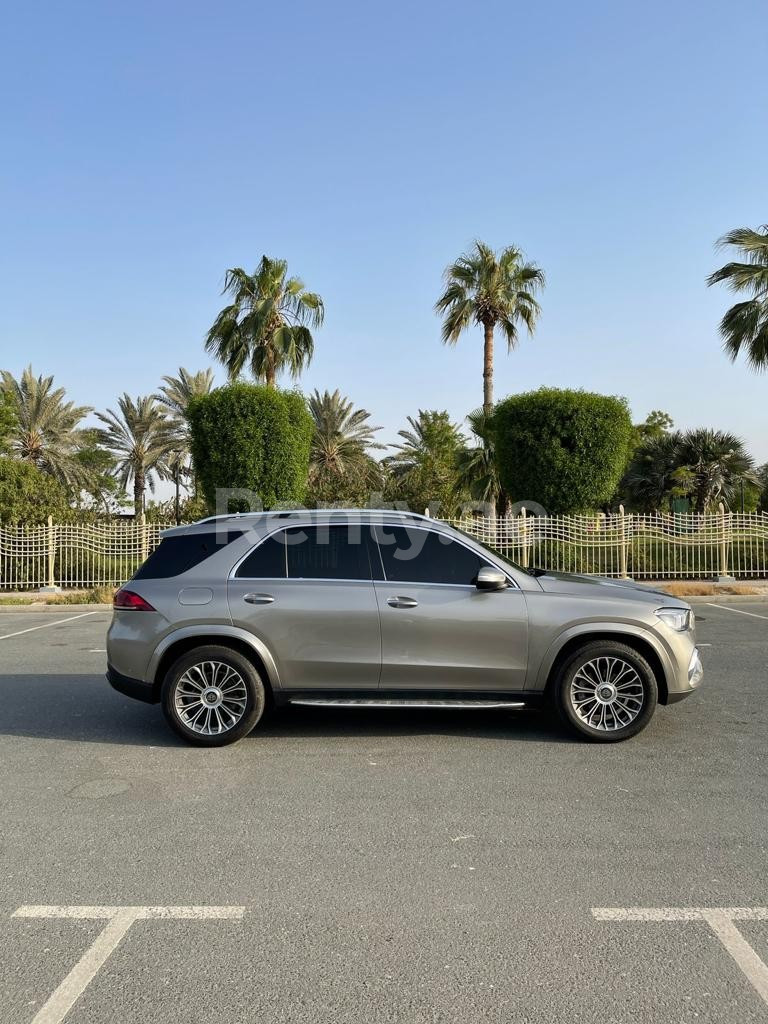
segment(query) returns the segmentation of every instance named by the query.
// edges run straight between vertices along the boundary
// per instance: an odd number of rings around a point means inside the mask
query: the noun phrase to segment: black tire
[[[170,667],[163,682],[161,692],[161,703],[166,720],[176,733],[191,744],[208,747],[217,747],[234,743],[251,732],[263,715],[266,703],[265,686],[254,664],[241,654],[225,646],[205,645],[194,649],[179,657]],[[187,671],[205,662],[227,666],[239,675],[243,688],[236,683],[238,695],[244,692],[244,706],[230,704],[240,716],[235,723],[219,732],[208,733],[197,731],[186,723],[178,706],[179,701],[183,706],[192,707],[187,701],[194,698],[183,698],[177,692],[177,686]],[[220,706],[216,719],[226,721],[235,716]]]
[[[619,742],[640,733],[652,718],[658,702],[658,686],[653,670],[645,658],[630,646],[621,642],[608,640],[587,642],[572,654],[561,667],[551,692],[552,702],[562,722],[573,732],[588,741],[606,743]],[[626,692],[632,696],[622,697],[622,703],[606,707],[603,727],[595,727],[584,719],[590,717],[591,703],[584,690],[579,687],[584,685],[584,675],[579,676],[575,696],[571,686],[585,665],[588,673],[595,673],[593,665],[604,666],[609,662],[598,662],[597,659],[611,659],[628,667],[623,675],[614,674],[611,680],[629,688]],[[599,722],[603,705],[596,695],[593,719]],[[581,715],[576,709],[573,699],[585,701],[581,705]],[[619,722],[634,716],[622,727]],[[613,673],[618,673],[620,668],[613,667]]]

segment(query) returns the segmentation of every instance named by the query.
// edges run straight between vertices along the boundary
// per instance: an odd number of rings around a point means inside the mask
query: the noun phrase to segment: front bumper
[[[122,694],[147,703],[158,703],[158,698],[153,684],[121,674],[113,666],[108,665],[106,677],[111,686]]]

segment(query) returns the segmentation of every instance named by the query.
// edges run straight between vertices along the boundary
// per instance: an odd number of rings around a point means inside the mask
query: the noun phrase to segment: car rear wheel
[[[658,701],[658,687],[653,670],[644,657],[628,645],[614,641],[593,641],[578,649],[563,665],[553,691],[554,702],[561,719],[582,738],[597,742],[618,742],[641,732],[651,719]]]
[[[265,687],[254,665],[241,654],[226,647],[212,645],[199,647],[181,656],[170,668],[162,685],[161,702],[167,722],[180,736],[192,744],[211,747],[231,744],[248,734],[262,717],[266,700]]]

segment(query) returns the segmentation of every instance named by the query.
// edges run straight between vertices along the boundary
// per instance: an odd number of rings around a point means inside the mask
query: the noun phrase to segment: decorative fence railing
[[[671,579],[768,578],[768,513],[734,513],[722,511],[714,514],[617,514],[589,516],[519,516],[507,518],[468,518],[451,522],[525,567],[540,567],[554,570],[612,577],[630,577],[638,579]]]
[[[737,514],[723,511],[712,515],[620,514],[591,516],[482,518],[472,517],[449,521],[523,566],[614,577],[632,577],[638,579],[712,579],[730,577],[745,579],[768,578],[768,513]],[[42,587],[87,588],[119,585],[127,579],[159,542],[164,525],[138,522],[58,525],[51,523],[34,527],[0,526],[0,590],[34,590]]]
[[[159,542],[162,525],[137,522],[117,523],[56,525],[49,521],[47,525],[30,527],[0,526],[0,590],[23,590],[57,586],[67,588],[90,588],[104,586],[117,586],[129,578]]]

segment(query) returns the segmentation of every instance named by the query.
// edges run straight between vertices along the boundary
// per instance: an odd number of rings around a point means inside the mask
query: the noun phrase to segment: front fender
[[[657,634],[634,623],[610,621],[586,621],[574,625],[564,630],[554,638],[540,662],[535,678],[530,681],[530,689],[540,692],[544,691],[553,666],[559,654],[568,643],[578,637],[583,637],[585,641],[591,638],[612,635],[618,640],[622,637],[639,639],[650,646],[658,657],[668,684],[674,671],[670,653],[661,642]]]
[[[281,688],[279,673],[274,659],[269,649],[264,642],[249,632],[238,627],[224,624],[205,626],[199,625],[182,627],[167,634],[157,646],[148,664],[145,676],[145,682],[154,682],[158,667],[163,656],[171,646],[180,641],[194,638],[204,642],[220,637],[235,639],[248,645],[258,655],[264,666],[273,690]]]

